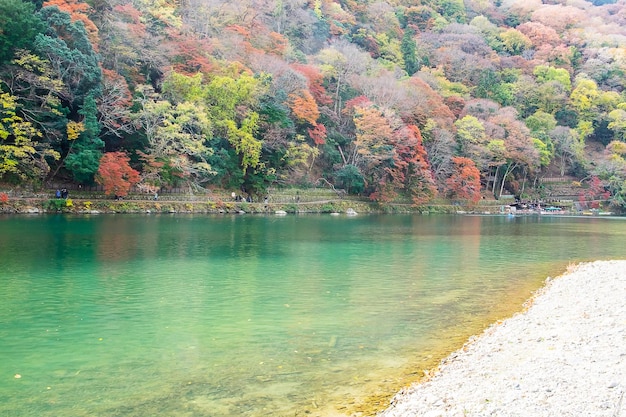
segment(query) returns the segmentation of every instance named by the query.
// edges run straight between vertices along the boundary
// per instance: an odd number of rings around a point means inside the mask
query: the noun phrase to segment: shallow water
[[[326,415],[359,411],[370,412],[444,355],[490,322],[515,312],[548,275],[561,273],[570,262],[626,257],[626,222],[621,219],[548,217],[414,216],[169,216],[109,215],[92,217],[70,216],[0,217],[0,281],[3,297],[0,306],[0,416],[263,416]]]

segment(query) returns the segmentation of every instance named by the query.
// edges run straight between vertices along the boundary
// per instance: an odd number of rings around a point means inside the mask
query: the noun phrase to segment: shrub
[[[0,204],[4,204],[8,203],[9,199],[8,194],[4,192],[0,193]]]
[[[52,199],[47,201],[44,205],[45,209],[52,211],[56,211],[58,212],[63,211],[63,210],[66,206],[66,200],[58,199]]]

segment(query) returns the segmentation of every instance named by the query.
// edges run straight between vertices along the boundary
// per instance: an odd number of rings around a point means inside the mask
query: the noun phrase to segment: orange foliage
[[[266,52],[278,55],[282,55],[286,50],[289,44],[287,38],[281,34],[272,31],[269,35],[269,44]]]
[[[411,97],[415,97],[415,106],[411,107],[410,112],[405,111],[401,116],[404,121],[408,124],[425,125],[428,119],[433,119],[437,121],[440,126],[444,126],[451,127],[455,117],[451,110],[444,102],[442,97],[425,82],[417,77],[412,77],[409,81],[410,91]]]
[[[69,14],[73,22],[80,21],[82,22],[87,32],[90,41],[91,41],[93,48],[97,51],[99,39],[98,34],[98,28],[88,16],[88,13],[91,9],[88,4],[74,0],[49,0],[43,3],[43,7],[56,6],[61,10]]]
[[[101,157],[99,168],[96,174],[96,182],[104,186],[106,195],[126,196],[133,185],[137,184],[140,180],[139,173],[130,167],[129,163],[130,159],[124,152],[110,152],[105,154]]]
[[[475,204],[481,199],[480,188],[480,173],[475,164],[471,159],[463,157],[453,157],[452,160],[454,167],[452,176],[446,181],[447,190],[451,197],[456,198],[469,200]]]
[[[292,94],[289,95],[289,99],[291,110],[298,120],[314,125],[319,117],[320,113],[317,105],[311,94],[305,90],[301,90],[300,95]]]

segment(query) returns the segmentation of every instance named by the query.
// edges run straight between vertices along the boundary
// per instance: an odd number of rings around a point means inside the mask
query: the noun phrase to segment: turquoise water
[[[0,217],[0,282],[3,296],[0,305],[0,416],[254,416],[335,415],[367,409],[369,395],[388,396],[418,376],[422,370],[490,322],[521,309],[522,302],[550,275],[560,274],[570,262],[626,257],[626,222],[620,219],[547,217],[413,216],[167,216],[113,215],[89,216]]]

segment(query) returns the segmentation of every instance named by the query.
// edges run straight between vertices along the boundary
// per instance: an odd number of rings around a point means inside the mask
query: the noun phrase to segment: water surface
[[[626,223],[620,219],[547,217],[413,216],[288,216],[284,217],[159,215],[58,216],[0,217],[0,282],[3,296],[0,305],[0,415],[5,416],[262,416],[326,415],[375,410],[375,402],[384,401],[451,350],[458,348],[469,335],[482,331],[486,324],[515,312],[548,275],[560,274],[568,264],[578,261],[626,257]]]

